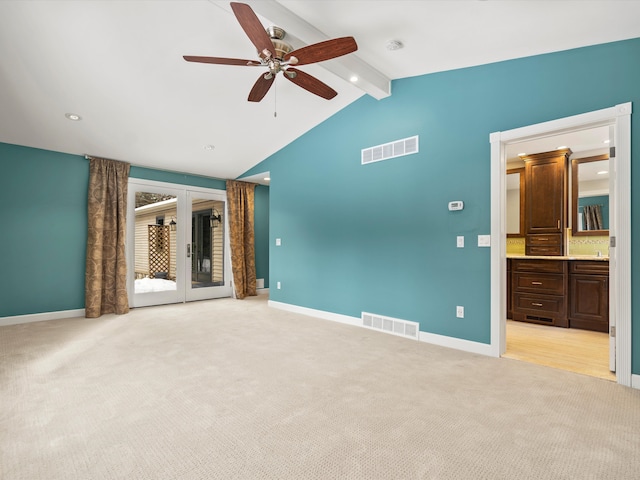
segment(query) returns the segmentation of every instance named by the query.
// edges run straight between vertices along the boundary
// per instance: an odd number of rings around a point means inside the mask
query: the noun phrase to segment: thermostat
[[[448,203],[448,207],[449,211],[454,211],[461,210],[464,208],[464,204],[463,201],[452,201]]]

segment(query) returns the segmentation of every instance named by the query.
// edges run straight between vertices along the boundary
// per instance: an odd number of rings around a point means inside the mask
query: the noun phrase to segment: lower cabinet
[[[516,320],[562,327],[568,327],[567,314],[568,280],[567,269],[567,262],[563,260],[519,259],[512,259],[511,269],[512,281],[512,318]]]
[[[569,316],[569,327],[605,332],[609,331],[609,266],[607,261],[570,261],[570,296],[568,318]]]
[[[509,259],[507,277],[509,281],[507,307],[509,318],[519,321],[556,326],[608,332],[609,326],[609,274],[607,261],[534,259]]]

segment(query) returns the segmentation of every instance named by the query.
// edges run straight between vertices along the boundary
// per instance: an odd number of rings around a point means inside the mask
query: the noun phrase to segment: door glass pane
[[[135,294],[142,293],[176,290],[176,236],[177,200],[176,196],[166,194],[149,192],[136,192],[135,199]]]
[[[225,202],[217,200],[193,198],[192,203],[192,229],[191,236],[192,240],[191,251],[191,282],[192,288],[224,286],[224,222],[223,215]]]

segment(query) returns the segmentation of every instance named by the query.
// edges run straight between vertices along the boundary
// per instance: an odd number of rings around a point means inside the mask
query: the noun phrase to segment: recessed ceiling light
[[[558,150],[563,149],[569,148],[565,145],[561,146],[558,146],[557,148]]]
[[[608,171],[598,171],[597,174],[599,175],[603,175],[608,174]]]
[[[203,147],[204,149],[209,151],[214,150],[215,146],[213,145],[206,145]]]
[[[80,121],[81,119],[82,118],[78,115],[73,113],[66,113],[65,116],[68,119],[74,121]]]
[[[266,181],[270,181],[270,177],[264,177],[264,179],[262,180]]]
[[[610,143],[610,140],[609,139],[605,140],[602,142],[606,144]]]
[[[358,81],[358,77],[356,75],[352,75],[350,78],[350,80],[353,84],[354,83]]]
[[[524,153],[518,153],[518,156],[523,157],[521,156],[526,156],[527,154],[523,152]]]
[[[385,45],[388,50],[392,51],[401,49],[404,46],[402,42],[397,40],[389,40]]]

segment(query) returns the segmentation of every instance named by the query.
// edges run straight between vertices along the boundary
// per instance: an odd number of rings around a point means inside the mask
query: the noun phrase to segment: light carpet
[[[604,380],[507,359],[491,358],[444,348],[374,331],[268,308],[265,296],[242,300],[223,299],[133,310],[127,315],[90,319],[78,318],[0,327],[0,476],[3,480],[138,479],[577,479],[640,479],[640,392]]]

